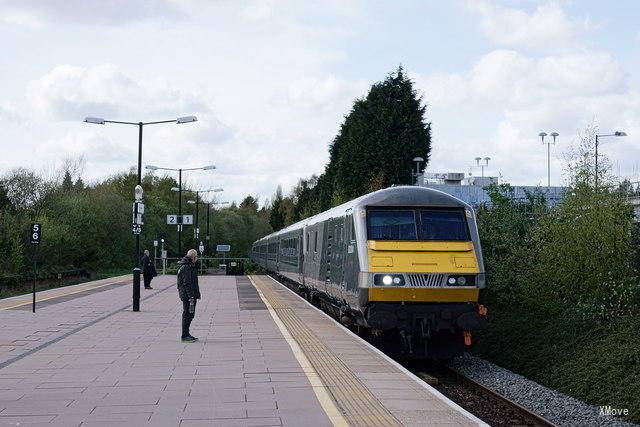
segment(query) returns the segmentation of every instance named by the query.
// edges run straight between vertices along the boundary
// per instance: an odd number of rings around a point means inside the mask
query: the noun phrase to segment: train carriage
[[[284,278],[310,300],[322,306],[342,322],[359,328],[379,338],[386,349],[412,357],[447,358],[460,352],[471,343],[472,332],[486,327],[485,310],[478,303],[479,290],[485,286],[484,268],[474,211],[471,206],[452,196],[434,189],[404,186],[384,189],[368,194],[292,225],[256,241],[252,248],[252,259],[263,268]]]

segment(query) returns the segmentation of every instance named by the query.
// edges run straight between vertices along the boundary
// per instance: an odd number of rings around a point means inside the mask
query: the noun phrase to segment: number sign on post
[[[37,246],[40,244],[42,231],[42,227],[40,223],[32,223],[31,226],[30,241],[34,248],[33,253],[33,275],[32,298],[32,312],[36,313],[35,312],[36,304],[36,292],[37,270]]]
[[[40,244],[41,237],[41,233],[42,227],[41,229],[41,224],[37,223],[33,223],[31,226],[31,244],[36,245]]]

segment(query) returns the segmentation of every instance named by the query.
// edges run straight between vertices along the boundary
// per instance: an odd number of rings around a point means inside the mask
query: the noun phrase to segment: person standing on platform
[[[190,249],[185,257],[178,263],[177,284],[179,297],[183,304],[182,325],[182,334],[181,338],[182,342],[194,342],[198,340],[191,335],[189,329],[195,313],[196,301],[201,298],[198,282],[197,256],[197,251],[194,249]]]
[[[144,250],[144,254],[141,260],[142,269],[144,285],[144,289],[153,289],[151,286],[151,282],[153,278],[156,275],[154,266],[150,259],[149,252],[148,250]]]

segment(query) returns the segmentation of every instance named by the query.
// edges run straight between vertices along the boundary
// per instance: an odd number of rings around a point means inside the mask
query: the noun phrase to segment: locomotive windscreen
[[[367,211],[368,240],[440,241],[469,241],[470,237],[464,212],[460,209],[451,210],[437,209],[371,209]]]

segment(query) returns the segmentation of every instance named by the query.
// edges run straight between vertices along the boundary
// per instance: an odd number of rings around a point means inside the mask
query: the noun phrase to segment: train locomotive
[[[479,290],[485,287],[485,274],[475,215],[471,206],[452,196],[437,190],[421,187],[402,186],[383,189],[363,196],[287,227],[254,242],[251,252],[252,260],[266,270],[281,277],[286,284],[345,324],[373,339],[386,351],[398,356],[412,358],[446,359],[462,352],[466,346],[471,345],[473,332],[486,327],[486,309],[478,304]]]

